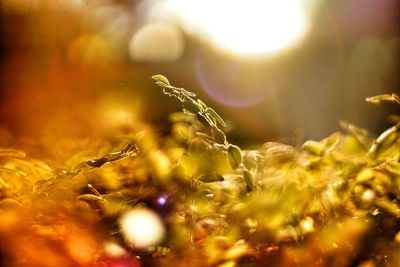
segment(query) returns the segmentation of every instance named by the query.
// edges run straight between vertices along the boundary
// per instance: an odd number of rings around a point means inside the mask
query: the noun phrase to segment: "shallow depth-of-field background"
[[[399,104],[400,70],[399,3],[394,0],[309,1],[283,0],[276,3],[259,1],[133,0],[56,0],[4,0],[0,5],[0,266],[99,266],[103,267],[156,266],[398,266],[400,262],[400,177]]]

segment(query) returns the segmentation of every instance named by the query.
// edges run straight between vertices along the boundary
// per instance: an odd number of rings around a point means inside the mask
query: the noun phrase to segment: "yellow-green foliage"
[[[354,266],[379,266],[385,264],[397,267],[400,263],[400,250],[397,244],[400,240],[400,160],[399,123],[375,138],[369,135],[366,131],[348,123],[342,123],[345,133],[338,132],[320,141],[307,141],[299,148],[280,143],[268,142],[253,150],[242,149],[228,141],[223,130],[226,125],[220,115],[189,91],[175,87],[162,75],[152,76],[166,95],[178,98],[183,103],[183,111],[170,114],[171,136],[158,136],[151,131],[135,135],[120,150],[109,146],[97,147],[93,145],[82,149],[97,155],[99,151],[105,151],[102,156],[91,159],[78,154],[64,170],[59,170],[40,161],[26,158],[22,150],[0,149],[0,214],[3,221],[0,225],[0,237],[13,246],[0,246],[6,263],[10,266],[25,266],[19,262],[30,262],[32,266],[92,266],[99,258],[102,242],[112,239],[127,247],[120,235],[115,223],[123,212],[137,205],[147,205],[160,194],[167,194],[169,203],[167,212],[160,211],[167,226],[168,235],[164,242],[145,251],[129,248],[129,253],[141,255],[141,260],[154,266]],[[73,236],[85,236],[92,247],[92,261],[84,262],[69,252],[66,242]],[[384,95],[368,98],[370,102],[390,101],[398,102],[398,95]],[[48,264],[45,259],[35,256],[35,242],[39,242],[39,248],[57,264]]]

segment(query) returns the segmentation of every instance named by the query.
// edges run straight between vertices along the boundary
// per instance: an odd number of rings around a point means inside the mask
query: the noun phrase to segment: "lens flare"
[[[132,60],[142,62],[174,62],[181,56],[184,50],[184,39],[180,29],[171,24],[165,23],[153,23],[151,24],[147,24],[136,32],[131,39],[129,45],[129,55]]]
[[[223,105],[235,107],[246,107],[256,105],[274,94],[274,91],[282,84],[280,76],[278,72],[270,67],[265,68],[265,64],[260,65],[253,62],[247,62],[240,59],[229,59],[219,58],[217,62],[217,56],[209,56],[209,53],[196,53],[194,70],[195,68],[196,77],[202,88],[209,96]]]

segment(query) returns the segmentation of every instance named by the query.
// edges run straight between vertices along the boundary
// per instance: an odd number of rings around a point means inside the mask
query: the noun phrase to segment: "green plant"
[[[71,148],[74,158],[61,169],[42,160],[27,158],[24,152],[8,148],[0,149],[0,243],[2,263],[11,266],[92,266],[96,262],[102,266],[127,261],[133,266],[216,266],[224,267],[245,266],[394,266],[400,265],[400,135],[398,122],[374,139],[367,131],[349,123],[342,122],[345,133],[338,132],[320,141],[308,140],[299,148],[276,142],[268,142],[252,150],[242,149],[228,141],[224,132],[225,123],[220,115],[189,91],[172,86],[164,76],[156,74],[153,78],[166,95],[177,98],[183,105],[182,112],[170,113],[171,135],[158,136],[150,131],[132,138],[119,150],[108,144],[106,139],[86,145],[79,155]],[[144,247],[135,247],[125,235],[129,234],[121,220],[131,209],[154,211],[165,221],[167,234],[164,241]],[[384,101],[399,103],[399,96],[392,94],[367,98],[368,102],[377,103]],[[107,256],[107,245],[111,243],[118,256]]]

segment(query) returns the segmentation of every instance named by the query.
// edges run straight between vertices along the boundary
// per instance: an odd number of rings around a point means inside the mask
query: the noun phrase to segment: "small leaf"
[[[240,165],[242,161],[242,157],[241,150],[238,146],[229,144],[227,152],[228,152],[228,159],[232,169],[236,169]]]
[[[216,127],[215,120],[215,119],[210,116],[211,115],[205,113],[201,111],[199,111],[198,114],[206,120],[208,124],[212,127]]]
[[[104,199],[100,196],[99,196],[92,194],[84,194],[77,197],[78,200],[91,201],[103,201]]]
[[[225,135],[220,129],[216,128],[212,128],[212,130],[213,136],[216,142],[220,144],[225,144],[226,140],[226,136]]]
[[[226,124],[222,118],[221,118],[219,114],[215,112],[212,108],[208,107],[207,107],[204,112],[207,114],[208,114],[214,118],[221,126],[225,127],[226,125]]]
[[[324,145],[322,143],[310,140],[308,140],[303,144],[302,149],[306,151],[310,154],[317,156],[321,156],[323,152],[324,149]]]
[[[325,151],[329,153],[336,149],[336,148],[340,142],[342,138],[342,135],[339,133],[337,132],[330,135],[330,136],[322,140],[321,139],[321,144],[323,144],[324,148]]]
[[[165,76],[159,74],[157,75],[152,76],[152,80],[153,79],[157,81],[161,82],[165,84],[170,85],[169,81],[168,80]]]
[[[224,177],[222,175],[215,173],[211,174],[205,174],[199,177],[199,179],[200,181],[208,183],[213,182],[224,181]]]
[[[381,134],[375,141],[370,148],[369,152],[369,155],[378,156],[383,153],[387,150],[392,147],[392,146],[400,137],[400,124],[397,124],[388,129]]]
[[[206,118],[207,118],[210,125],[210,126],[215,127],[217,127],[217,121],[214,117],[207,113],[205,113]]]
[[[250,171],[246,170],[244,170],[243,173],[243,178],[246,185],[247,191],[249,192],[253,190],[254,188],[254,177]]]
[[[197,100],[198,104],[204,109],[208,108],[207,107],[207,106],[202,100],[198,99]]]

